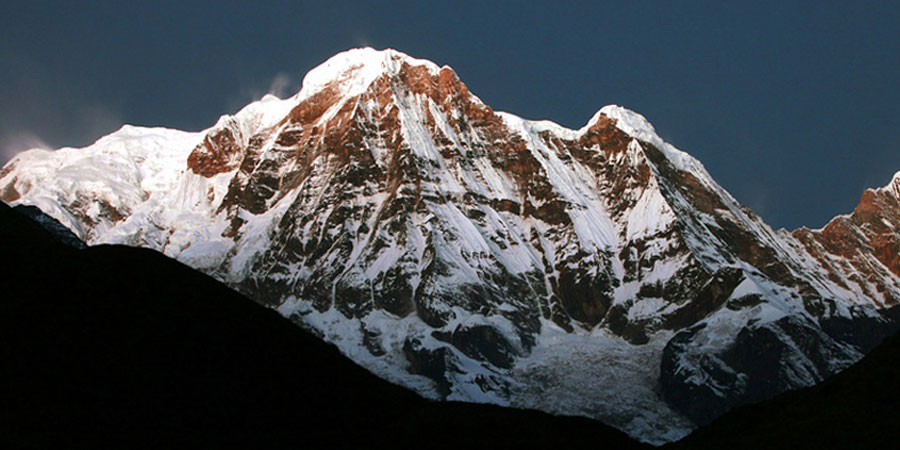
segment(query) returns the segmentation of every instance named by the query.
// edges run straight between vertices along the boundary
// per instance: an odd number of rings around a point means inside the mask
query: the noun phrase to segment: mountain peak
[[[900,199],[900,171],[896,172],[891,181],[888,185],[888,188]]]
[[[362,48],[340,53],[309,72],[300,93],[286,100],[265,97],[203,132],[178,134],[122,129],[116,137],[76,151],[27,153],[0,170],[0,199],[38,206],[92,244],[121,243],[150,247],[215,276],[330,340],[367,369],[431,397],[508,404],[557,412],[586,411],[650,442],[673,440],[730,407],[820,380],[862,356],[885,307],[900,303],[900,204],[893,190],[869,191],[859,211],[819,232],[804,230],[791,235],[774,231],[722,189],[695,159],[662,140],[644,116],[617,105],[602,107],[580,131],[495,111],[472,94],[451,69],[392,50]],[[625,357],[624,365],[598,364]]]
[[[346,95],[355,95],[361,93],[374,81],[381,75],[386,73],[395,75],[400,73],[403,69],[404,64],[411,66],[424,66],[432,75],[437,75],[443,69],[450,69],[446,65],[442,68],[433,62],[428,60],[414,58],[404,53],[394,49],[387,49],[379,50],[369,47],[352,49],[336,54],[312,70],[304,77],[301,90],[297,96],[301,99],[308,98],[329,86],[338,85]]]
[[[616,121],[618,127],[630,135],[648,142],[659,138],[652,124],[642,115],[627,108],[617,105],[607,105],[598,110],[588,123],[589,126],[599,120],[600,114]]]
[[[717,185],[710,176],[701,162],[689,154],[673,146],[658,135],[653,125],[643,115],[622,106],[611,104],[603,107],[596,112],[583,128],[577,131],[577,134],[583,134],[597,125],[601,121],[601,116],[613,120],[617,128],[633,138],[649,143],[661,152],[674,166],[680,170],[694,173],[704,180],[705,185],[718,190]],[[722,190],[719,194],[730,195]]]

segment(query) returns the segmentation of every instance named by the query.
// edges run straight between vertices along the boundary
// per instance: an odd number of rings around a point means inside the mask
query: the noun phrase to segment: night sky
[[[200,130],[269,91],[284,97],[298,91],[303,74],[337,52],[358,46],[389,47],[454,68],[469,89],[494,108],[532,119],[550,119],[568,127],[579,128],[604,104],[620,104],[647,116],[663,138],[700,159],[718,182],[775,227],[822,226],[834,215],[852,210],[864,188],[885,185],[900,167],[900,10],[898,2],[748,2],[741,7],[729,2],[512,2],[437,5],[427,1],[366,3],[312,2],[248,2],[243,6],[224,6],[219,2],[182,4],[159,1],[143,6],[121,6],[132,3],[5,1],[0,4],[0,161],[29,146],[83,146],[127,123]]]

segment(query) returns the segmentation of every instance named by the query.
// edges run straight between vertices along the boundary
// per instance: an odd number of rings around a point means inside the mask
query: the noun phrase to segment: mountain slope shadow
[[[0,246],[7,267],[0,278],[4,291],[0,321],[4,378],[0,412],[0,443],[5,448],[49,448],[94,447],[112,444],[146,447],[212,446],[301,447],[332,445],[388,445],[399,448],[469,445],[508,447],[595,442],[615,448],[648,448],[614,429],[588,419],[555,417],[544,413],[473,404],[433,403],[375,377],[340,354],[336,348],[313,337],[274,312],[256,304],[206,276],[151,250],[104,245],[80,250],[60,244],[39,225],[0,202]]]
[[[894,448],[900,440],[900,429],[896,424],[896,413],[900,400],[900,335],[895,335],[886,339],[861,361],[815,386],[785,393],[768,401],[736,408],[678,442],[668,445],[665,449],[760,449],[789,449],[808,448],[831,449]]]

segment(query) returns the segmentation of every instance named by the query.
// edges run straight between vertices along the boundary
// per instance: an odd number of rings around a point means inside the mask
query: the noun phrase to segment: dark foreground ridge
[[[296,448],[346,447],[435,448],[466,446],[489,448],[525,448],[533,445],[562,446],[593,442],[608,448],[649,448],[630,439],[623,433],[589,419],[556,417],[538,412],[472,404],[434,403],[378,378],[341,355],[337,348],[312,336],[274,312],[243,297],[218,282],[154,251],[116,246],[100,246],[79,250],[61,244],[39,225],[0,202],[0,245],[7,268],[2,274],[0,329],[3,355],[3,396],[0,411],[0,448],[144,447],[233,446]]]

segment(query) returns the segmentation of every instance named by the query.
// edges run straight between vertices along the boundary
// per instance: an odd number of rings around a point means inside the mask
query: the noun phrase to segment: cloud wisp
[[[33,132],[27,131],[19,131],[5,134],[0,139],[0,165],[4,165],[20,152],[32,149],[51,149],[51,146]]]

